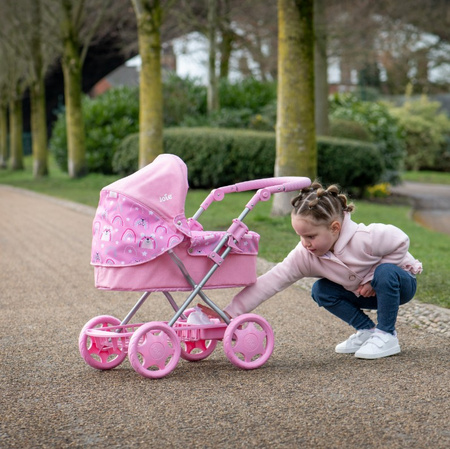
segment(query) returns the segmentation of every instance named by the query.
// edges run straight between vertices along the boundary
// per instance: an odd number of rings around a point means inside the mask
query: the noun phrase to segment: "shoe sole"
[[[357,349],[335,349],[335,352],[341,354],[354,354],[359,348]]]
[[[355,357],[357,358],[368,359],[376,359],[395,355],[401,352],[400,345],[395,347],[381,353],[375,354],[363,354],[365,353],[359,354],[355,353]]]

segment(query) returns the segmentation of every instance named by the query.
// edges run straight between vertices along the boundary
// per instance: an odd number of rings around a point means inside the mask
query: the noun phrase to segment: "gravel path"
[[[399,321],[398,330],[402,351],[399,355],[375,361],[368,361],[334,353],[334,346],[350,334],[352,330],[315,305],[304,288],[293,286],[260,306],[256,312],[270,321],[275,333],[276,345],[273,355],[262,368],[252,371],[238,370],[225,357],[221,343],[208,359],[195,364],[181,360],[172,374],[160,380],[145,379],[134,372],[127,360],[112,371],[97,371],[86,365],[79,355],[77,344],[78,335],[85,322],[97,315],[107,314],[123,318],[138,298],[137,293],[97,291],[93,285],[93,273],[89,263],[92,215],[91,209],[0,186],[0,308],[0,449],[54,448],[215,448],[341,448],[350,449],[369,448],[442,449],[450,447],[450,340],[447,334],[429,331],[405,321]],[[151,296],[136,317],[136,321],[167,320],[173,313],[162,295]],[[211,298],[221,307],[227,305],[235,290],[210,291]],[[175,295],[176,299],[184,299],[186,295]]]

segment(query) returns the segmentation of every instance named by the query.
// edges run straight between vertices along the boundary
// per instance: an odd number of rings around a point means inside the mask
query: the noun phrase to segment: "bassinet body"
[[[91,262],[95,269],[95,284],[97,288],[110,290],[163,291],[192,290],[192,288],[169,254],[170,249],[182,261],[190,275],[197,284],[215,263],[208,257],[224,233],[199,230],[197,221],[195,229],[191,229],[191,222],[186,219],[184,207],[188,189],[187,168],[184,162],[175,155],[164,154],[158,156],[153,162],[135,173],[104,187],[100,193],[99,205],[93,223],[93,230]],[[256,281],[256,261],[259,237],[256,233],[248,232],[231,252],[223,263],[206,284],[204,288],[222,288],[248,285]]]

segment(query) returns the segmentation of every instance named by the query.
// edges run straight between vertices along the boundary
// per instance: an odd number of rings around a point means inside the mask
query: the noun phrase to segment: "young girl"
[[[356,333],[335,347],[336,353],[354,353],[357,358],[374,359],[393,355],[401,352],[395,327],[399,306],[410,301],[416,292],[416,275],[422,271],[422,264],[409,253],[409,237],[395,226],[375,223],[367,226],[353,222],[351,216],[354,206],[348,203],[347,197],[334,185],[325,189],[315,181],[309,188],[303,190],[293,199],[292,226],[302,240],[284,260],[268,272],[258,278],[256,283],[243,289],[224,310],[232,318],[251,311],[264,301],[304,277],[314,277],[321,278],[312,286],[312,297],[316,303],[355,328]],[[377,309],[377,325],[364,313],[362,309]]]

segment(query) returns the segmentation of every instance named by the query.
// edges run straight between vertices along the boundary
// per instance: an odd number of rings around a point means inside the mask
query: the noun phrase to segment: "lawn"
[[[404,173],[402,177],[404,181],[418,182],[423,183],[432,183],[445,184],[450,185],[450,173],[443,172],[427,171],[412,171]]]
[[[356,211],[353,215],[355,221],[368,224],[372,222],[390,223],[402,229],[411,237],[411,253],[424,264],[424,272],[419,278],[419,286],[416,299],[450,308],[450,278],[448,274],[450,270],[450,235],[434,232],[419,225],[411,219],[411,208],[407,206],[373,203],[358,200]],[[7,184],[62,198],[96,207],[101,188],[117,179],[117,176],[106,176],[91,174],[82,179],[72,180],[52,163],[50,169],[52,174],[47,178],[33,181],[31,173],[32,160],[28,156],[25,160],[25,170],[21,172],[12,172],[8,170],[0,170],[0,183]],[[270,217],[271,201],[259,203],[245,220],[248,227],[261,235],[259,256],[269,261],[278,262],[298,243],[298,238],[293,231],[290,224],[290,217]],[[200,219],[205,229],[227,229],[233,219],[240,214],[251,195],[250,193],[234,193],[226,196],[224,201],[213,203]],[[188,193],[186,204],[186,216],[192,216],[196,211],[209,192],[200,190],[193,190]],[[437,177],[439,183],[450,183],[450,174]],[[424,182],[432,182],[432,176],[426,179],[418,179],[417,174],[414,180]]]

